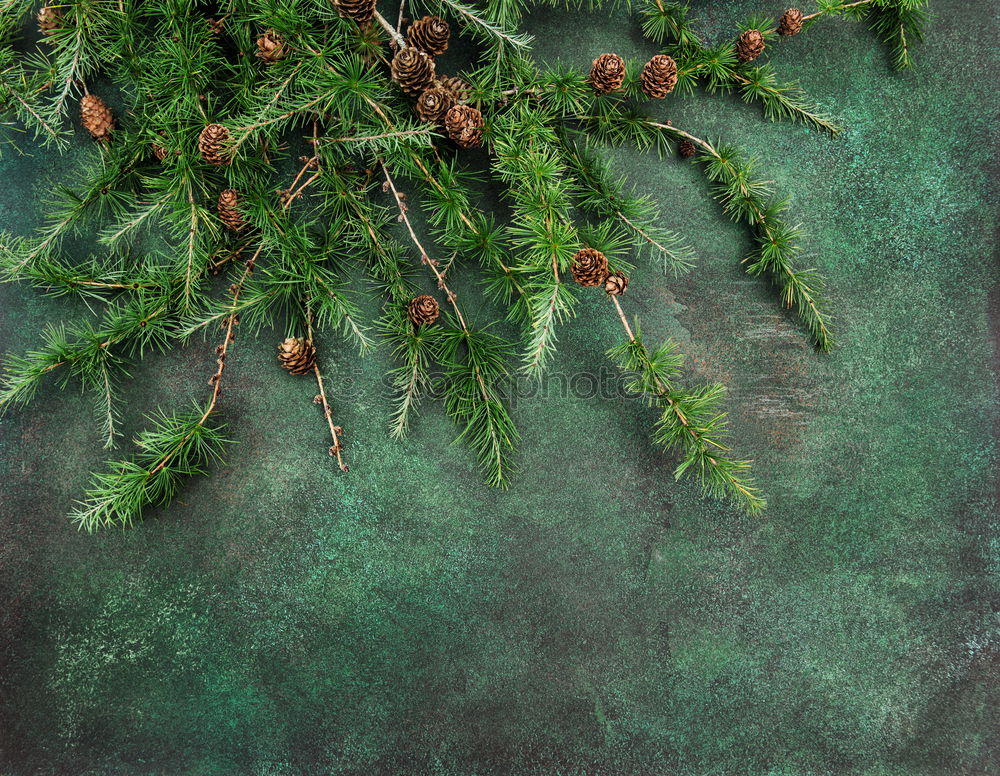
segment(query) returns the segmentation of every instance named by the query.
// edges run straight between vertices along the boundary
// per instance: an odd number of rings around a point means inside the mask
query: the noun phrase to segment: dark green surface
[[[410,440],[395,444],[384,433],[390,405],[379,386],[389,355],[383,350],[363,363],[329,342],[323,366],[337,375],[335,413],[347,432],[350,475],[332,465],[310,384],[280,372],[273,360],[274,333],[236,341],[223,410],[236,445],[227,467],[191,484],[173,508],[128,532],[78,535],[64,516],[103,457],[86,396],[49,386],[30,408],[0,419],[3,485],[0,490],[0,773],[189,774],[771,774],[996,774],[1000,755],[998,702],[997,323],[996,9],[991,2],[942,1],[913,73],[892,73],[885,52],[861,26],[831,21],[779,46],[771,60],[828,106],[849,128],[841,140],[762,120],[756,108],[704,94],[656,109],[695,134],[738,142],[755,152],[808,231],[809,259],[829,277],[840,347],[830,356],[817,355],[765,285],[742,275],[737,263],[750,247],[746,233],[720,216],[697,167],[633,153],[615,154],[619,167],[660,199],[666,223],[689,236],[703,260],[691,276],[676,282],[643,265],[625,299],[651,337],[675,336],[691,358],[691,375],[728,383],[734,445],[753,458],[771,509],[756,520],[700,499],[695,485],[673,483],[670,462],[646,443],[652,416],[635,401],[552,397],[523,400],[514,415],[522,430],[521,473],[509,492],[487,492],[438,407],[425,408]],[[532,21],[540,56],[585,64],[604,49],[644,57],[653,51],[622,16],[539,13]],[[197,344],[140,366],[126,392],[134,425],[144,411],[205,398],[212,347]],[[39,222],[38,202],[62,175],[60,160],[41,155],[3,161],[2,221],[23,233]],[[597,370],[621,332],[599,294],[591,294],[564,335],[555,370]],[[22,351],[73,306],[3,286],[2,350]],[[723,36],[744,12],[777,8],[741,2],[695,2],[708,35]]]

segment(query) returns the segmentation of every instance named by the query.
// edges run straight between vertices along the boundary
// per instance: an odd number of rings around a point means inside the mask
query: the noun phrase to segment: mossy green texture
[[[674,336],[689,355],[689,377],[726,382],[734,448],[751,457],[771,508],[754,520],[700,497],[695,485],[673,482],[671,461],[647,444],[653,417],[639,402],[578,396],[522,398],[514,412],[524,436],[516,481],[509,491],[487,491],[440,409],[429,405],[404,443],[387,439],[386,349],[361,362],[332,338],[322,351],[352,470],[345,477],[326,455],[325,429],[308,381],[283,374],[273,363],[278,332],[236,340],[221,414],[236,441],[227,466],[189,484],[175,505],[129,531],[79,535],[64,516],[103,457],[86,397],[49,385],[30,408],[0,418],[0,774],[31,774],[434,774],[923,775],[1000,773],[998,696],[997,323],[996,11],[987,4],[940,0],[913,72],[891,72],[886,53],[859,24],[831,21],[776,46],[771,56],[782,75],[797,79],[847,125],[841,139],[762,119],[757,108],[718,95],[666,100],[654,110],[700,136],[734,141],[754,152],[807,231],[807,259],[827,276],[839,345],[829,357],[816,353],[764,283],[744,276],[738,263],[751,246],[744,230],[720,215],[696,166],[624,150],[611,155],[620,170],[660,201],[666,224],[688,235],[702,259],[694,273],[678,281],[643,263],[623,300],[652,340]],[[531,17],[540,56],[584,65],[606,49],[637,57],[654,53],[623,15],[544,13]],[[205,397],[212,347],[197,343],[140,365],[125,392],[136,428],[144,411]],[[621,330],[600,294],[593,293],[563,334],[555,370],[568,374],[599,370]],[[38,223],[42,195],[64,174],[61,161],[42,155],[4,160],[2,215],[8,227],[25,233]],[[1,348],[21,352],[73,305],[5,285]],[[744,12],[781,9],[741,1],[694,3],[707,36],[723,37]],[[465,285],[467,307],[479,292]]]

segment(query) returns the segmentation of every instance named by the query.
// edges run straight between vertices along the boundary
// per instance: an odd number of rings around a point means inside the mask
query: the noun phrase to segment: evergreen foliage
[[[722,209],[749,228],[757,247],[744,262],[749,274],[769,277],[822,351],[833,345],[818,275],[797,267],[799,232],[785,222],[786,205],[757,174],[757,161],[730,144],[712,143],[648,115],[637,77],[643,63],[629,62],[622,91],[597,97],[585,72],[563,64],[541,65],[531,58],[532,38],[521,29],[530,2],[435,0],[406,11],[438,13],[477,53],[459,77],[469,84],[467,103],[485,116],[484,152],[456,149],[441,126],[423,123],[389,73],[392,48],[407,45],[397,26],[403,9],[385,8],[366,26],[340,16],[329,0],[162,0],[65,0],[42,38],[31,30],[38,7],[26,0],[2,0],[0,9],[0,129],[7,144],[66,147],[80,96],[91,91],[111,104],[118,120],[111,139],[84,153],[46,204],[44,224],[35,236],[0,235],[0,278],[33,285],[44,293],[85,298],[95,315],[49,327],[34,350],[6,357],[0,409],[26,404],[49,376],[93,394],[103,440],[115,446],[119,413],[115,390],[135,361],[196,336],[221,337],[210,399],[189,413],[157,412],[135,442],[136,450],[98,474],[73,517],[83,529],[132,524],[148,507],[168,503],[185,478],[222,459],[220,384],[233,340],[277,329],[321,346],[366,353],[382,341],[396,360],[389,379],[398,396],[388,426],[392,436],[405,436],[423,399],[438,396],[491,486],[509,484],[518,434],[505,399],[516,372],[537,379],[556,359],[560,331],[576,318],[580,289],[569,270],[581,247],[604,252],[612,271],[628,273],[648,262],[670,275],[690,271],[696,259],[686,240],[666,226],[655,204],[613,173],[598,151],[600,144],[632,145],[668,156],[677,140],[689,141]],[[695,476],[709,495],[730,498],[752,513],[764,508],[743,460],[731,458],[723,440],[722,386],[680,389],[681,359],[673,342],[648,350],[615,296],[610,297],[628,340],[608,353],[661,414],[653,440],[681,457],[675,474]],[[835,134],[839,126],[765,61],[738,63],[732,41],[705,43],[685,4],[652,0],[638,9],[644,34],[678,63],[677,100],[702,84],[713,92],[736,92],[762,106],[768,118],[797,120]],[[925,0],[820,0],[806,27],[826,15],[863,19],[888,43],[898,66],[908,66],[927,15]],[[435,323],[413,324],[406,307],[426,282],[434,283],[443,313]],[[312,367],[333,444],[328,451],[347,472],[336,411],[318,364]],[[235,190],[242,227],[233,232],[215,210],[223,190]],[[363,274],[381,309],[375,321],[366,321],[353,278]],[[497,186],[509,217],[502,221],[483,212],[483,187]],[[754,16],[735,29],[760,29],[769,47],[778,43],[774,18]],[[268,31],[288,48],[281,57],[256,57],[257,38]],[[211,157],[199,150],[199,136],[212,123],[226,128]],[[449,284],[456,273],[475,273],[482,282],[459,300]],[[427,226],[423,237],[414,224],[410,196]],[[630,6],[595,0],[586,7]]]

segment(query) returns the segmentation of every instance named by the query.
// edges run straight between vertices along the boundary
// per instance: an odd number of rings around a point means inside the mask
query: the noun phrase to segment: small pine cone
[[[274,63],[284,58],[289,52],[289,48],[282,36],[273,29],[269,29],[262,36],[257,39],[256,44],[258,49],[257,55],[264,63]]]
[[[438,86],[427,89],[421,94],[416,103],[415,109],[422,121],[439,125],[443,124],[445,116],[455,104],[454,94],[449,90]]]
[[[230,136],[230,132],[225,126],[218,124],[209,124],[201,131],[198,142],[198,149],[203,159],[210,164],[217,166],[227,165],[230,161],[227,146]]]
[[[665,55],[656,55],[644,66],[640,79],[640,84],[643,92],[650,97],[656,99],[664,99],[675,87],[678,79],[676,62],[672,57]]]
[[[759,30],[751,29],[743,32],[740,36],[735,45],[736,54],[739,61],[744,63],[752,61],[758,58],[765,49],[765,40],[763,35]]]
[[[608,276],[608,264],[606,256],[601,252],[591,248],[584,248],[577,252],[572,261],[571,268],[571,273],[576,282],[585,287],[590,287],[602,285]]]
[[[153,152],[158,161],[164,161],[168,154],[167,149],[163,145],[156,143],[152,143]]]
[[[678,145],[678,152],[681,157],[686,158],[693,157],[697,151],[696,147],[692,141],[684,139]]]
[[[218,198],[217,205],[217,211],[220,219],[225,225],[229,229],[235,232],[241,232],[247,225],[247,223],[239,211],[239,194],[237,190],[232,188],[222,191]]]
[[[785,11],[780,20],[777,30],[779,35],[786,36],[790,36],[798,34],[803,29],[803,15],[802,11],[796,8],[792,8]]]
[[[399,51],[394,57],[391,64],[392,79],[397,82],[405,93],[411,96],[417,96],[425,89],[431,85],[434,79],[435,66],[433,58],[413,47],[408,47]]]
[[[407,39],[409,44],[431,55],[436,56],[445,52],[448,48],[450,35],[450,27],[444,19],[434,16],[426,16],[413,22],[407,31]]]
[[[410,321],[417,326],[433,323],[439,317],[439,305],[436,299],[429,295],[420,295],[411,300],[408,306],[408,316]]]
[[[282,367],[292,374],[299,375],[304,374],[312,370],[316,359],[316,349],[313,343],[303,338],[287,338],[278,345],[278,359]]]
[[[366,24],[372,20],[374,16],[376,5],[376,0],[333,0],[333,4],[340,16],[352,19],[359,24]]]
[[[456,105],[449,110],[445,117],[445,127],[450,138],[461,148],[470,148],[478,146],[481,142],[484,126],[483,114],[477,108],[467,105]]]
[[[114,118],[110,110],[104,101],[92,94],[87,94],[81,100],[80,104],[81,122],[83,126],[95,140],[108,141],[114,126]]]
[[[624,82],[626,71],[626,65],[624,59],[617,54],[609,53],[600,56],[594,60],[589,76],[589,80],[597,94],[606,94],[619,90]]]
[[[435,85],[450,91],[456,104],[465,104],[470,100],[472,88],[467,82],[460,78],[452,76],[442,75],[437,78]]]
[[[56,33],[63,24],[64,19],[62,9],[55,6],[44,5],[39,11],[37,15],[37,20],[40,33],[45,36],[50,36]]]
[[[614,273],[607,276],[604,285],[606,291],[609,295],[618,296],[624,294],[628,286],[629,280],[626,275],[619,273]]]

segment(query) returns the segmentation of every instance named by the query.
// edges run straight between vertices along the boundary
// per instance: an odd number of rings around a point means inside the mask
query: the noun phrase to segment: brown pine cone
[[[417,113],[422,121],[439,125],[443,124],[446,115],[456,102],[453,94],[450,90],[437,86],[426,89],[417,100],[415,107]]]
[[[434,79],[435,67],[434,60],[425,53],[413,47],[407,47],[396,53],[391,64],[392,79],[397,82],[405,93],[411,96],[417,96],[425,89],[431,85]]]
[[[594,60],[589,76],[589,80],[597,94],[606,94],[619,90],[624,82],[626,71],[626,65],[624,59],[617,54],[609,53],[600,56]]]
[[[239,211],[239,194],[237,190],[230,188],[221,192],[218,198],[217,205],[218,216],[227,228],[235,232],[241,232],[247,225],[247,223]]]
[[[697,153],[697,149],[693,142],[685,139],[679,142],[678,147],[678,152],[681,157],[686,158],[692,157]]]
[[[63,12],[61,8],[54,6],[44,5],[39,11],[37,15],[37,20],[40,33],[45,36],[50,36],[54,34],[62,27],[64,19]]]
[[[450,138],[461,148],[471,148],[480,145],[484,127],[484,121],[482,113],[476,108],[468,105],[455,105],[445,115],[445,127]]]
[[[203,159],[210,164],[220,166],[228,164],[230,160],[227,145],[231,137],[230,132],[225,126],[218,124],[209,124],[200,133],[198,144],[199,151]]]
[[[278,359],[282,367],[292,374],[299,375],[304,374],[312,370],[316,359],[316,349],[313,343],[303,338],[287,338],[278,345]]]
[[[376,0],[333,0],[333,4],[340,16],[352,19],[359,24],[365,24],[371,21],[374,16],[376,5]]]
[[[114,118],[110,110],[104,101],[92,94],[87,94],[81,99],[80,106],[81,122],[83,126],[95,140],[108,141],[114,126]]]
[[[779,22],[777,30],[778,34],[785,36],[790,36],[798,34],[803,29],[803,15],[802,11],[796,8],[792,8],[785,11]]]
[[[744,63],[752,61],[758,58],[765,49],[765,40],[763,35],[759,30],[751,29],[743,32],[740,36],[735,45],[736,54],[739,61]]]
[[[606,256],[602,253],[592,248],[583,248],[572,259],[571,272],[574,279],[581,285],[587,287],[602,285],[608,276],[608,264]]]
[[[258,49],[257,55],[264,63],[272,63],[283,59],[289,52],[289,48],[282,36],[273,29],[269,29],[262,36],[257,39],[256,44]]]
[[[678,79],[676,62],[672,57],[665,55],[656,55],[644,67],[640,77],[640,85],[644,93],[653,99],[664,99],[675,87]]]
[[[438,302],[433,296],[427,295],[420,295],[411,300],[408,306],[408,316],[410,321],[417,326],[433,323],[438,318],[440,310]]]
[[[440,75],[435,82],[435,85],[445,89],[452,93],[454,100],[456,104],[463,104],[467,103],[471,96],[472,87],[467,82],[460,78],[446,75]]]
[[[450,35],[450,27],[444,19],[434,16],[426,16],[413,22],[407,31],[407,40],[409,44],[424,52],[436,56],[445,52],[448,48]]]
[[[629,281],[628,276],[619,273],[609,274],[606,279],[604,285],[606,291],[609,295],[618,296],[624,294],[627,289]]]

